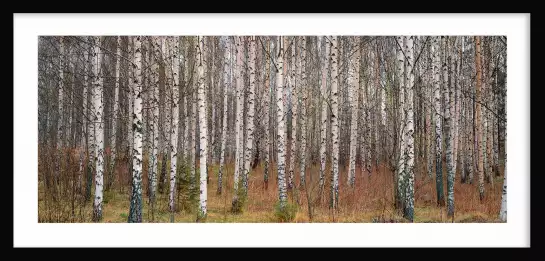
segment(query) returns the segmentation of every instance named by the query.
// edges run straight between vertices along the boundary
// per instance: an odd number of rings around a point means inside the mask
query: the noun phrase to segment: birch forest
[[[377,223],[430,222],[507,222],[506,138],[507,40],[506,36],[425,36],[308,36],[79,36],[40,36],[38,42],[38,222],[115,222],[119,223],[162,222],[239,222],[248,223],[285,222],[354,222]]]

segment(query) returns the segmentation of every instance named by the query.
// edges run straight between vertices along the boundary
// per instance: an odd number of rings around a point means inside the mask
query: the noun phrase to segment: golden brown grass
[[[293,190],[288,193],[290,203],[296,205],[299,198],[298,210],[292,223],[317,222],[407,222],[397,214],[393,206],[393,175],[382,165],[373,169],[371,176],[361,173],[359,166],[356,171],[356,183],[353,189],[347,185],[347,168],[341,168],[339,183],[339,209],[334,213],[328,208],[330,178],[327,174],[325,190],[322,198],[318,201],[319,191],[318,185],[319,175],[319,166],[314,165],[307,168],[307,190]],[[278,222],[274,214],[274,206],[278,198],[275,165],[270,172],[268,189],[264,189],[263,176],[263,166],[259,165],[250,173],[248,198],[241,214],[234,214],[230,212],[233,189],[233,164],[228,164],[224,173],[222,194],[217,196],[217,166],[209,166],[210,181],[208,187],[208,214],[205,222],[226,222],[253,223]],[[454,222],[499,222],[497,216],[500,208],[502,179],[496,178],[494,184],[485,184],[486,196],[482,203],[479,199],[477,184],[461,184],[458,173],[455,185],[455,211]],[[43,182],[39,182],[39,222],[91,222],[92,206],[93,197],[79,208],[72,214],[70,196],[66,197],[54,204],[50,198],[46,207]],[[435,180],[424,177],[417,173],[415,179],[415,222],[451,222],[446,216],[446,208],[436,206]],[[103,222],[126,222],[129,208],[129,195],[128,172],[126,166],[120,166],[117,170],[117,174],[112,188],[104,193]],[[157,204],[153,221],[148,202],[147,190],[143,189],[143,222],[166,222],[170,222],[170,213],[168,207],[168,181],[164,193],[157,193]],[[177,201],[177,210],[174,215],[174,222],[196,222],[197,213],[195,209],[189,209],[187,204]],[[144,168],[143,179],[143,188],[147,187],[147,168]],[[309,218],[308,196],[311,202],[312,219]],[[299,172],[294,175],[299,189]],[[446,180],[444,180],[445,194],[446,199]],[[64,218],[53,218],[56,214]]]

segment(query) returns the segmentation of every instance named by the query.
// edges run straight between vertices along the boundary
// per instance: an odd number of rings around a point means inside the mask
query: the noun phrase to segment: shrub
[[[243,188],[242,179],[240,181],[239,179],[238,190],[237,192],[236,190],[237,196],[232,202],[232,205],[231,212],[235,214],[239,214],[242,213],[243,208],[247,200],[247,198],[244,192]]]
[[[286,202],[285,208],[281,208],[279,203],[278,201],[275,205],[275,218],[280,222],[289,222],[293,221],[296,215],[297,211],[297,206]]]

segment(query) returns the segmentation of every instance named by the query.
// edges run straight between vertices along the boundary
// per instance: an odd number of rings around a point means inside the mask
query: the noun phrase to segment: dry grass
[[[319,191],[318,185],[319,177],[319,166],[313,165],[307,171],[307,191],[297,189],[298,198],[293,190],[289,192],[289,202],[296,205],[299,198],[298,210],[293,221],[297,223],[316,222],[407,222],[394,211],[393,200],[392,174],[382,165],[374,169],[370,176],[361,173],[358,166],[356,173],[356,186],[352,189],[347,184],[347,168],[341,168],[340,175],[339,210],[333,214],[328,205],[330,177],[326,175],[326,187],[322,198],[318,201]],[[233,164],[228,164],[223,179],[223,193],[217,196],[217,166],[211,166],[209,170],[210,180],[208,187],[208,214],[206,222],[226,222],[253,223],[278,222],[274,215],[274,206],[278,198],[275,165],[270,173],[268,189],[264,189],[262,164],[250,172],[248,198],[241,214],[230,213],[233,181]],[[486,184],[486,201],[480,202],[476,184],[460,184],[458,172],[455,188],[455,213],[454,222],[499,222],[497,215],[500,209],[502,178],[496,178],[494,184]],[[91,222],[93,196],[89,202],[76,202],[76,210],[72,212],[71,197],[67,196],[55,203],[50,199],[46,203],[43,182],[39,182],[39,222]],[[103,222],[126,222],[129,208],[129,194],[128,173],[126,165],[121,165],[116,169],[117,174],[113,186],[104,196]],[[437,207],[436,203],[435,180],[423,178],[417,173],[415,193],[415,222],[452,222],[446,218],[446,209]],[[157,204],[153,221],[151,215],[147,198],[147,189],[143,190],[143,222],[170,222],[170,213],[168,209],[168,181],[163,194],[157,193]],[[174,222],[195,222],[197,217],[195,208],[188,208],[189,204],[184,204],[183,199],[177,202],[178,208],[174,216]],[[312,221],[309,217],[307,194],[312,204]],[[147,188],[147,168],[144,168],[143,188]],[[299,186],[299,174],[297,171],[294,178]]]

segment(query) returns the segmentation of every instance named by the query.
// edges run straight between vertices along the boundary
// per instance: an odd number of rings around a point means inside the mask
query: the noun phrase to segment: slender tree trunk
[[[434,105],[433,100],[433,79],[430,83],[430,78],[434,79],[433,78],[433,71],[429,71],[429,66],[433,66],[433,62],[431,54],[431,49],[427,49],[428,59],[428,64],[424,73],[426,78],[425,86],[427,90],[426,95],[427,104],[426,109],[426,155],[428,177],[431,181],[433,174],[433,145],[433,135],[432,130]]]
[[[466,121],[467,149],[468,151],[466,161],[466,166],[468,173],[467,178],[468,183],[473,184],[474,162],[474,142],[473,140],[475,136],[473,130],[474,125],[472,120],[470,120],[473,116],[473,101],[468,101],[466,105],[467,110],[465,114],[466,116]],[[473,95],[472,87],[468,85],[467,91]]]
[[[493,122],[491,110],[492,109],[486,109],[487,113],[486,114],[486,122],[485,120],[487,135],[486,142],[487,168],[489,183],[492,184],[492,188],[494,191],[494,183],[493,179],[494,175],[493,166],[493,149],[492,151],[493,143]],[[488,103],[487,101],[488,108],[492,108],[493,107],[491,99],[492,95],[492,86],[489,85],[487,90],[488,94]]]
[[[56,151],[57,153],[55,159],[55,174],[53,179],[54,181],[54,199],[56,200],[58,188],[57,187],[59,184],[59,178],[61,177],[62,167],[62,163],[64,152],[64,121],[64,99],[65,101],[64,92],[64,65],[65,55],[64,38],[62,35],[59,40],[60,42],[59,50],[60,48],[59,59],[59,74],[58,97],[58,104],[57,127],[57,133],[56,140],[57,138]]]
[[[454,73],[453,71],[453,75],[455,75],[455,91],[454,95],[455,99],[454,127],[454,154],[453,158],[454,162],[454,174],[456,174],[457,167],[458,163],[458,155],[460,144],[460,137],[459,139],[460,133],[460,129],[459,124],[460,126],[461,102],[461,59],[462,61],[461,48],[457,57],[453,51],[453,57],[456,57],[456,68]],[[456,37],[456,41],[455,48],[457,45],[458,41],[463,41],[463,37],[461,38]],[[456,50],[456,48],[453,49]]]
[[[93,62],[95,62],[94,71],[93,106],[94,104],[94,122],[96,134],[95,139],[96,139],[95,154],[97,158],[96,163],[95,188],[95,195],[93,211],[93,221],[98,222],[102,219],[103,184],[104,164],[104,126],[103,117],[104,113],[103,98],[103,81],[101,73],[102,56],[100,48],[101,42],[100,36],[95,36],[95,45],[93,49]]]
[[[198,82],[199,86],[198,91],[199,123],[200,132],[200,141],[199,145],[200,151],[199,155],[200,169],[200,194],[199,209],[198,220],[205,219],[207,214],[207,143],[207,134],[206,107],[205,86],[203,53],[204,37],[202,36],[198,36],[197,59]]]
[[[59,70],[59,78],[58,101],[58,109],[59,115],[58,113],[57,134],[57,148],[62,151],[64,137],[63,135],[64,127],[63,123],[64,117],[64,63],[65,57],[64,38],[65,37],[61,36],[59,42],[60,40],[60,47]],[[56,171],[61,171],[58,167]],[[60,164],[60,161],[57,163]]]
[[[440,59],[439,54],[440,50],[439,45],[439,37],[433,37],[432,49],[433,55],[433,64],[434,86],[434,101],[435,103],[434,108],[435,112],[434,116],[435,124],[435,136],[436,166],[435,164],[436,172],[436,182],[437,202],[438,206],[445,206],[443,183],[442,152],[442,140],[442,125],[441,127],[442,118],[441,111],[442,113],[440,90],[441,90],[440,75]]]
[[[265,38],[266,42],[267,54],[265,61],[265,74],[264,72],[265,81],[264,88],[265,86],[264,104],[265,134],[265,152],[264,181],[264,185],[265,189],[268,189],[269,172],[270,158],[270,123],[269,125],[270,119],[269,113],[270,109],[271,92],[270,83],[271,76],[270,59],[269,55],[271,54],[269,39],[268,37]]]
[[[134,60],[134,43],[132,37],[128,37],[128,50],[129,60],[131,61],[128,65],[128,76],[129,80],[128,87],[128,114],[126,123],[128,132],[127,139],[127,157],[129,160],[129,173],[133,173],[132,157],[133,153],[133,139],[134,141],[133,132],[133,128],[132,124],[134,109],[134,98],[133,94],[134,84],[134,66],[132,63]]]
[[[220,160],[220,165],[218,175],[218,181],[217,194],[221,195],[222,191],[222,187],[223,171],[225,164],[225,153],[227,137],[226,138],[227,133],[228,105],[228,91],[230,84],[230,80],[228,71],[230,66],[231,55],[230,51],[230,42],[229,37],[223,37],[224,47],[224,73],[223,77],[224,81],[223,96],[223,111],[221,147]]]
[[[405,59],[405,40],[403,36],[398,36],[396,40],[397,40],[397,64],[398,62],[397,76],[399,80],[399,90],[400,125],[400,154],[399,158],[397,178],[398,203],[397,205],[399,210],[403,211],[406,208],[404,207],[405,201],[405,185],[404,187],[405,182],[404,178],[405,176],[406,158],[406,145],[407,147],[406,135],[407,129],[406,124],[407,122],[406,117],[406,100],[405,96],[407,80],[405,76],[405,66],[406,68]]]
[[[454,217],[454,198],[455,160],[453,156],[454,144],[454,120],[455,118],[453,114],[455,107],[455,103],[454,96],[455,92],[454,73],[455,71],[452,53],[449,47],[449,38],[446,39],[445,57],[444,66],[443,64],[444,81],[446,82],[444,96],[446,107],[444,119],[445,120],[446,144],[446,153],[447,175],[447,215],[450,219]],[[448,69],[450,64],[451,69],[449,74]],[[448,78],[450,73],[450,79]]]
[[[235,132],[236,146],[235,159],[234,182],[234,190],[233,200],[232,204],[234,209],[232,210],[237,210],[239,197],[238,199],[240,177],[240,173],[241,159],[242,149],[243,143],[241,142],[244,135],[241,126],[243,126],[243,102],[244,98],[242,78],[242,56],[243,54],[242,37],[238,36],[240,37],[236,37],[236,68],[235,72],[236,84],[236,92],[237,100],[236,113]]]
[[[298,154],[299,154],[299,150],[296,143],[297,139],[297,121],[298,113],[299,93],[299,89],[296,88],[299,87],[300,83],[296,81],[296,72],[297,76],[301,75],[301,67],[299,64],[300,59],[296,52],[297,48],[297,42],[294,36],[291,55],[291,59],[290,74],[289,80],[291,81],[292,114],[291,119],[291,149],[289,167],[289,171],[287,187],[289,191],[294,185],[295,160]]]
[[[300,169],[300,188],[304,188],[305,180],[305,172],[307,152],[307,117],[306,113],[307,109],[307,78],[306,69],[307,65],[306,54],[306,36],[301,36],[301,52],[300,56],[301,80],[301,84],[299,89],[302,98],[301,103],[301,146]]]
[[[475,55],[477,77],[476,84],[476,93],[475,98],[476,102],[475,113],[475,124],[476,128],[475,130],[476,134],[477,154],[476,152],[477,169],[479,181],[479,192],[481,203],[484,199],[485,194],[484,185],[483,160],[482,158],[483,154],[482,141],[481,118],[482,118],[481,103],[481,94],[482,78],[481,55],[481,41],[479,36],[475,36],[475,45],[476,57]]]
[[[175,204],[174,199],[176,192],[176,175],[177,169],[178,127],[178,122],[179,118],[178,114],[179,110],[179,75],[178,77],[179,69],[179,37],[172,37],[168,39],[171,41],[173,53],[172,58],[173,85],[172,94],[172,104],[171,102],[172,121],[170,142],[171,150],[171,158],[170,162],[171,166],[170,171],[170,184],[169,205],[171,213],[171,222],[173,219],[173,214],[175,211]]]
[[[191,92],[191,84],[193,80],[189,66],[189,51],[192,47],[189,42],[186,36],[181,39],[185,40],[185,45],[190,46],[184,49],[184,58],[183,60],[184,64],[183,68],[185,80],[184,91],[183,89],[184,119],[183,145],[182,156],[186,165],[189,161],[188,159],[189,145],[190,113],[191,110],[189,102],[190,101],[189,96]]]
[[[86,48],[84,52],[84,63],[83,72],[84,76],[83,83],[83,92],[82,105],[83,109],[82,122],[82,136],[80,158],[80,167],[78,179],[78,184],[77,186],[80,190],[82,186],[82,179],[87,172],[85,168],[89,164],[85,154],[89,157],[89,144],[89,125],[87,121],[88,117],[90,116],[89,112],[88,97],[88,73],[87,66],[89,63],[89,54]]]
[[[172,103],[172,64],[171,43],[168,36],[162,36],[162,43],[163,65],[165,78],[164,79],[164,109],[163,140],[164,148],[163,146],[164,153],[163,157],[164,161],[162,164],[161,177],[161,182],[166,185],[167,177],[167,166],[170,159],[171,153],[171,138],[172,134],[171,132],[172,126],[171,124],[173,120],[172,117],[172,107],[170,106]]]
[[[256,57],[256,47],[255,36],[250,36],[249,72],[249,79],[250,81],[248,97],[248,109],[246,126],[246,145],[244,162],[244,166],[243,187],[245,197],[247,196],[248,190],[248,181],[251,161],[252,151],[254,140],[254,123],[255,101],[254,97],[255,95],[255,91]]]
[[[190,126],[191,124],[190,133],[191,139],[190,146],[190,155],[189,159],[190,169],[190,189],[191,197],[193,197],[196,186],[196,167],[195,169],[196,161],[196,141],[197,137],[196,130],[197,105],[196,92],[196,88],[194,88],[198,86],[197,74],[197,70],[196,65],[194,65],[193,72],[193,79],[195,79],[193,82],[193,87],[191,93],[192,98],[191,99],[191,113]]]
[[[88,100],[89,113],[88,118],[89,118],[88,127],[89,138],[88,153],[89,157],[88,162],[88,168],[89,168],[86,181],[87,183],[86,188],[85,203],[91,198],[91,192],[93,181],[93,174],[96,170],[96,130],[95,126],[96,118],[96,113],[94,104],[95,92],[96,92],[95,87],[96,80],[95,77],[96,71],[95,67],[97,66],[95,51],[94,47],[91,47],[90,52],[89,64],[90,69],[89,69],[91,77],[91,85],[88,92],[89,99]],[[90,37],[90,39],[95,39],[94,37]]]
[[[332,179],[331,202],[330,207],[336,210],[338,207],[338,199],[339,159],[339,125],[338,118],[339,114],[338,101],[338,49],[337,36],[331,36],[331,67],[332,65],[331,74],[332,81],[331,88],[331,96],[332,116],[331,120],[332,132]]]
[[[154,213],[156,197],[157,176],[158,160],[159,128],[158,130],[159,120],[159,71],[158,58],[160,54],[158,46],[158,39],[156,36],[152,36],[155,56],[152,56],[152,77],[153,87],[151,95],[152,95],[152,100],[151,102],[153,118],[152,121],[153,128],[152,143],[152,154],[149,165],[150,165],[149,171],[151,178],[150,202],[152,215],[152,220],[154,220]]]
[[[350,65],[349,72],[349,79],[350,83],[349,96],[351,111],[350,144],[350,160],[348,180],[347,181],[349,186],[353,188],[355,183],[356,156],[357,150],[358,116],[359,92],[358,94],[359,86],[359,71],[360,65],[359,42],[357,38],[353,38],[352,45],[356,50],[352,57],[353,60]]]
[[[128,220],[129,223],[138,223],[142,222],[142,162],[143,159],[142,154],[142,64],[141,41],[141,36],[134,36],[134,88],[132,92],[134,103],[134,110],[132,118],[132,123],[134,136],[132,149],[133,153],[132,192]]]
[[[118,36],[117,39],[116,61],[115,70],[115,85],[114,96],[112,128],[111,141],[110,146],[111,152],[109,176],[110,176],[108,184],[108,188],[110,187],[113,181],[115,170],[117,150],[116,149],[117,126],[119,97],[120,73],[120,68],[121,46],[121,36]]]
[[[499,217],[501,221],[506,222],[507,222],[507,174],[506,169],[507,171],[506,165],[507,167],[506,160],[507,157],[505,157],[504,164],[504,179],[502,193],[502,197],[500,211]]]
[[[415,74],[413,70],[415,58],[414,56],[413,41],[414,36],[405,36],[406,40],[405,53],[407,61],[406,70],[406,78],[407,104],[406,135],[406,140],[407,160],[405,168],[405,177],[404,177],[406,189],[405,196],[404,213],[404,217],[412,222],[414,218],[414,140],[414,111],[413,107],[414,103],[413,96],[413,91]]]
[[[278,167],[278,179],[279,201],[279,207],[282,212],[286,206],[287,200],[286,188],[285,171],[285,150],[286,146],[285,135],[284,131],[285,125],[284,111],[283,96],[284,91],[283,88],[283,70],[284,36],[278,36],[277,42],[276,63],[276,81],[277,93],[276,97],[277,103],[277,117],[278,135],[277,133],[278,141],[277,155],[278,159],[277,161]]]
[[[321,41],[324,46],[325,52],[322,56],[323,56],[321,91],[320,104],[321,102],[321,123],[320,136],[321,140],[320,145],[320,178],[319,182],[320,192],[320,198],[323,194],[325,182],[326,157],[327,139],[327,127],[328,105],[325,99],[328,99],[327,84],[329,67],[330,51],[330,43],[327,37],[321,37]]]

